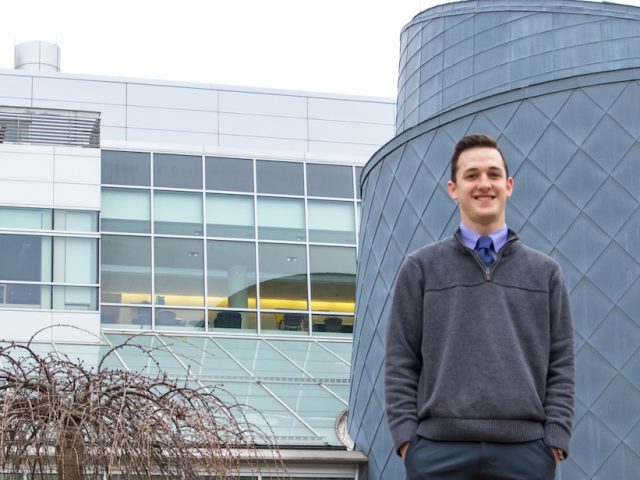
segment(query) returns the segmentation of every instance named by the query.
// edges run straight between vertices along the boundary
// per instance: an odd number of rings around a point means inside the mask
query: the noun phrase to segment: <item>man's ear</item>
[[[459,196],[458,194],[457,185],[451,180],[449,180],[447,184],[448,192],[449,196],[455,201],[458,200]]]
[[[513,192],[514,182],[512,177],[509,177],[507,180],[507,187],[506,194],[507,192],[507,197],[509,197],[511,196]]]

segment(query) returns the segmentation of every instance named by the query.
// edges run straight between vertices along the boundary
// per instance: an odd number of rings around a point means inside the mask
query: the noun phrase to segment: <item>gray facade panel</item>
[[[497,93],[528,86],[544,81],[577,75],[640,66],[640,60],[636,53],[640,45],[640,18],[637,8],[620,5],[612,5],[580,1],[547,0],[539,2],[496,0],[492,1],[469,1],[435,7],[416,16],[402,31],[396,126],[397,134],[448,109]],[[443,84],[421,89],[416,95],[411,95],[416,89],[415,72],[429,70],[429,77],[443,72]],[[436,95],[442,95],[442,105],[427,101]],[[472,75],[475,81],[464,81]],[[417,104],[423,107],[416,112]],[[424,76],[420,83],[424,86]]]

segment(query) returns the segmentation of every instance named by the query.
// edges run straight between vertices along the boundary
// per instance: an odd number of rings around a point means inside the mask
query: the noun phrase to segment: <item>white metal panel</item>
[[[101,172],[100,157],[96,155],[86,155],[82,156],[74,155],[61,155],[56,152],[54,159],[54,182],[80,183],[100,185]]]
[[[33,97],[38,99],[59,100],[112,104],[126,104],[126,92],[125,83],[114,81],[80,80],[65,78],[39,77],[33,77]]]
[[[0,204],[9,205],[34,206],[49,207],[53,205],[53,182],[30,182],[20,181],[0,180]]]
[[[32,150],[21,145],[15,147],[23,147],[21,148],[5,148],[9,146],[2,145],[0,148],[0,179],[9,180],[34,181],[38,182],[49,181],[53,181],[53,147],[35,148]]]
[[[256,115],[266,115],[279,116],[300,117],[304,118],[307,114],[306,97],[301,96],[254,93],[231,91],[219,91],[220,111],[228,113],[240,113]]]
[[[309,141],[309,151],[313,153],[324,154],[338,154],[345,155],[362,156],[366,161],[373,153],[378,150],[379,146],[353,143],[327,142]]]
[[[336,142],[369,144],[380,146],[395,136],[395,125],[370,124],[338,121],[318,120],[309,119],[309,136],[310,140],[330,141]]]
[[[28,340],[38,331],[44,328],[46,329],[37,336],[37,340],[44,341],[50,341],[51,337],[51,330],[46,328],[51,326],[52,322],[52,312],[48,311],[30,310],[18,310],[0,309],[0,324],[6,326],[10,325],[11,328],[3,328],[0,334],[0,338],[4,340]]]
[[[195,145],[218,146],[218,134],[212,133],[187,132],[152,129],[127,128],[126,134],[128,142],[152,142],[162,144],[162,151],[166,151],[170,145],[189,145],[192,147]]]
[[[377,123],[395,126],[395,110],[394,103],[390,101],[386,103],[382,102],[347,100],[341,99],[318,98],[309,97],[309,118],[358,122]]]
[[[0,75],[0,92],[4,95],[10,97],[31,98],[31,83],[32,77],[21,75],[4,75]]]
[[[220,146],[225,148],[252,149],[277,150],[291,152],[303,152],[307,150],[307,140],[284,139],[267,137],[258,137],[235,135],[220,135]]]
[[[217,90],[204,88],[194,88],[174,86],[168,86],[150,85],[129,83],[127,86],[127,104],[130,106],[140,106],[189,109],[197,110],[214,111],[218,110],[218,94]]]
[[[241,135],[267,137],[297,139],[307,139],[307,123],[305,118],[291,118],[270,116],[248,115],[242,114],[220,113],[220,118],[219,133],[224,134]]]
[[[175,109],[146,107],[135,107],[129,106],[127,109],[127,126],[134,128],[172,130],[207,133],[217,133],[218,114],[215,112],[196,110]]]
[[[87,312],[58,311],[52,312],[51,325],[59,325],[53,328],[49,336],[54,342],[86,342],[95,343],[99,341],[100,335],[100,316],[99,312]],[[59,326],[64,324],[66,326]]]
[[[53,206],[56,208],[73,208],[100,210],[100,184],[95,185],[71,183],[60,183],[53,184]]]

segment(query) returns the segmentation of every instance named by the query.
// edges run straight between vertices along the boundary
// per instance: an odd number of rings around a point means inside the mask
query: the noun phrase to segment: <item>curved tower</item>
[[[450,235],[459,223],[458,213],[446,190],[449,159],[456,141],[467,133],[487,133],[496,137],[514,175],[515,188],[507,209],[507,221],[525,243],[554,257],[562,265],[570,294],[574,318],[576,362],[576,407],[571,457],[561,465],[558,479],[637,479],[640,471],[640,107],[640,9],[616,4],[565,0],[476,0],[443,5],[421,12],[402,31],[396,137],[374,154],[362,173],[362,217],[349,429],[357,448],[370,456],[364,479],[404,479],[404,469],[393,448],[384,413],[383,364],[388,309],[395,276],[406,253]]]

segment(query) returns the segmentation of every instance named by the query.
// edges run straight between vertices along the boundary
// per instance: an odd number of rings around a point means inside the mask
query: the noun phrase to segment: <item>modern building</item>
[[[454,204],[447,195],[448,163],[455,142],[467,133],[487,133],[496,136],[514,176],[515,192],[508,203],[507,222],[526,243],[554,257],[563,268],[574,314],[577,381],[574,430],[569,459],[561,464],[557,478],[564,480],[607,479],[640,479],[640,103],[640,9],[618,4],[567,0],[477,0],[441,5],[418,14],[402,31],[396,136],[372,156],[362,174],[362,224],[360,234],[357,302],[349,419],[349,431],[357,447],[368,455],[368,466],[361,468],[361,478],[395,480],[404,478],[404,468],[392,445],[383,410],[383,358],[390,296],[399,267],[406,253],[450,235],[460,221]]]
[[[33,336],[41,351],[55,350],[93,365],[108,349],[127,341],[156,348],[158,364],[151,363],[134,348],[120,349],[110,365],[154,374],[158,368],[178,378],[190,378],[202,385],[222,385],[230,395],[262,413],[251,418],[258,425],[270,428],[288,469],[295,478],[353,479],[366,456],[351,449],[344,421],[348,401],[355,300],[355,282],[360,201],[358,185],[362,167],[373,152],[394,135],[394,100],[187,83],[71,75],[59,72],[60,50],[54,45],[30,41],[16,47],[16,70],[0,70],[0,319],[2,339],[24,341]]]

